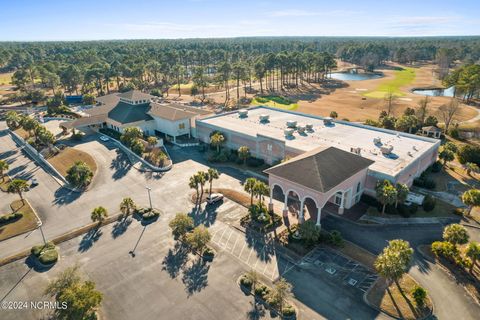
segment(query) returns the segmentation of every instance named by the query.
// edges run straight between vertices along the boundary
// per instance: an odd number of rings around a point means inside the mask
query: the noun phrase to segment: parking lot
[[[304,258],[299,265],[301,268],[307,268],[311,271],[319,274],[319,275],[345,287],[355,289],[359,291],[359,294],[362,294],[368,290],[378,277],[375,273],[371,272],[367,268],[355,261],[351,260],[346,257],[327,248],[323,248],[317,247]]]

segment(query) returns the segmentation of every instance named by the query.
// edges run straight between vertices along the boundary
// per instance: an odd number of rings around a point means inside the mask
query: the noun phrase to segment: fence
[[[23,139],[14,132],[10,130],[9,131],[14,141],[20,145],[23,146],[23,150],[35,160],[39,163],[39,165],[45,168],[46,168],[46,170],[51,172],[57,178],[61,180],[64,184],[68,184],[68,183],[64,177],[34,148]]]
[[[147,161],[141,157],[139,156],[119,141],[115,139],[110,136],[109,138],[117,144],[121,150],[128,154],[132,156],[137,160],[141,162],[141,163],[149,168],[153,171],[158,171],[162,172],[167,171],[171,169],[173,165],[173,163],[169,154],[165,147],[164,148],[165,151],[167,155],[170,160],[170,164],[164,167],[157,167],[151,164]]]

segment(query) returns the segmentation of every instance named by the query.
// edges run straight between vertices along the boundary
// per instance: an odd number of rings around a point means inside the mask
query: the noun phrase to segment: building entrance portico
[[[349,208],[356,202],[352,197],[354,186],[364,185],[366,179],[368,167],[372,162],[355,154],[331,147],[296,157],[264,171],[269,175],[270,197],[269,209],[273,208],[273,198],[283,202],[283,214],[286,218],[290,212],[298,217],[299,224],[310,219],[320,228],[322,210],[328,202],[338,206],[338,213],[343,214],[344,210]]]

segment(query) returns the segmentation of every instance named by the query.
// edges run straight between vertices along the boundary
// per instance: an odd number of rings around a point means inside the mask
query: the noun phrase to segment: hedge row
[[[13,222],[18,220],[23,217],[23,213],[19,212],[15,212],[15,213],[8,214],[1,216],[0,217],[0,225],[1,225]]]

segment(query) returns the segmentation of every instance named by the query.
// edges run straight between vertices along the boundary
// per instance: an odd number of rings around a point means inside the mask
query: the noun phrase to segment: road
[[[480,308],[467,293],[464,288],[435,264],[425,260],[419,253],[415,253],[409,273],[413,277],[424,287],[427,289],[434,303],[435,315],[437,319],[477,319],[480,312]],[[332,230],[334,229],[339,230],[346,239],[376,254],[380,253],[382,249],[386,246],[386,240],[397,239],[403,239],[409,241],[411,246],[415,248],[423,244],[429,244],[434,241],[441,239],[444,226],[440,224],[407,226],[405,225],[391,226],[367,225],[360,225],[328,215],[322,221],[322,225],[327,229]],[[478,229],[469,228],[470,238],[475,241],[480,241],[480,234]]]

